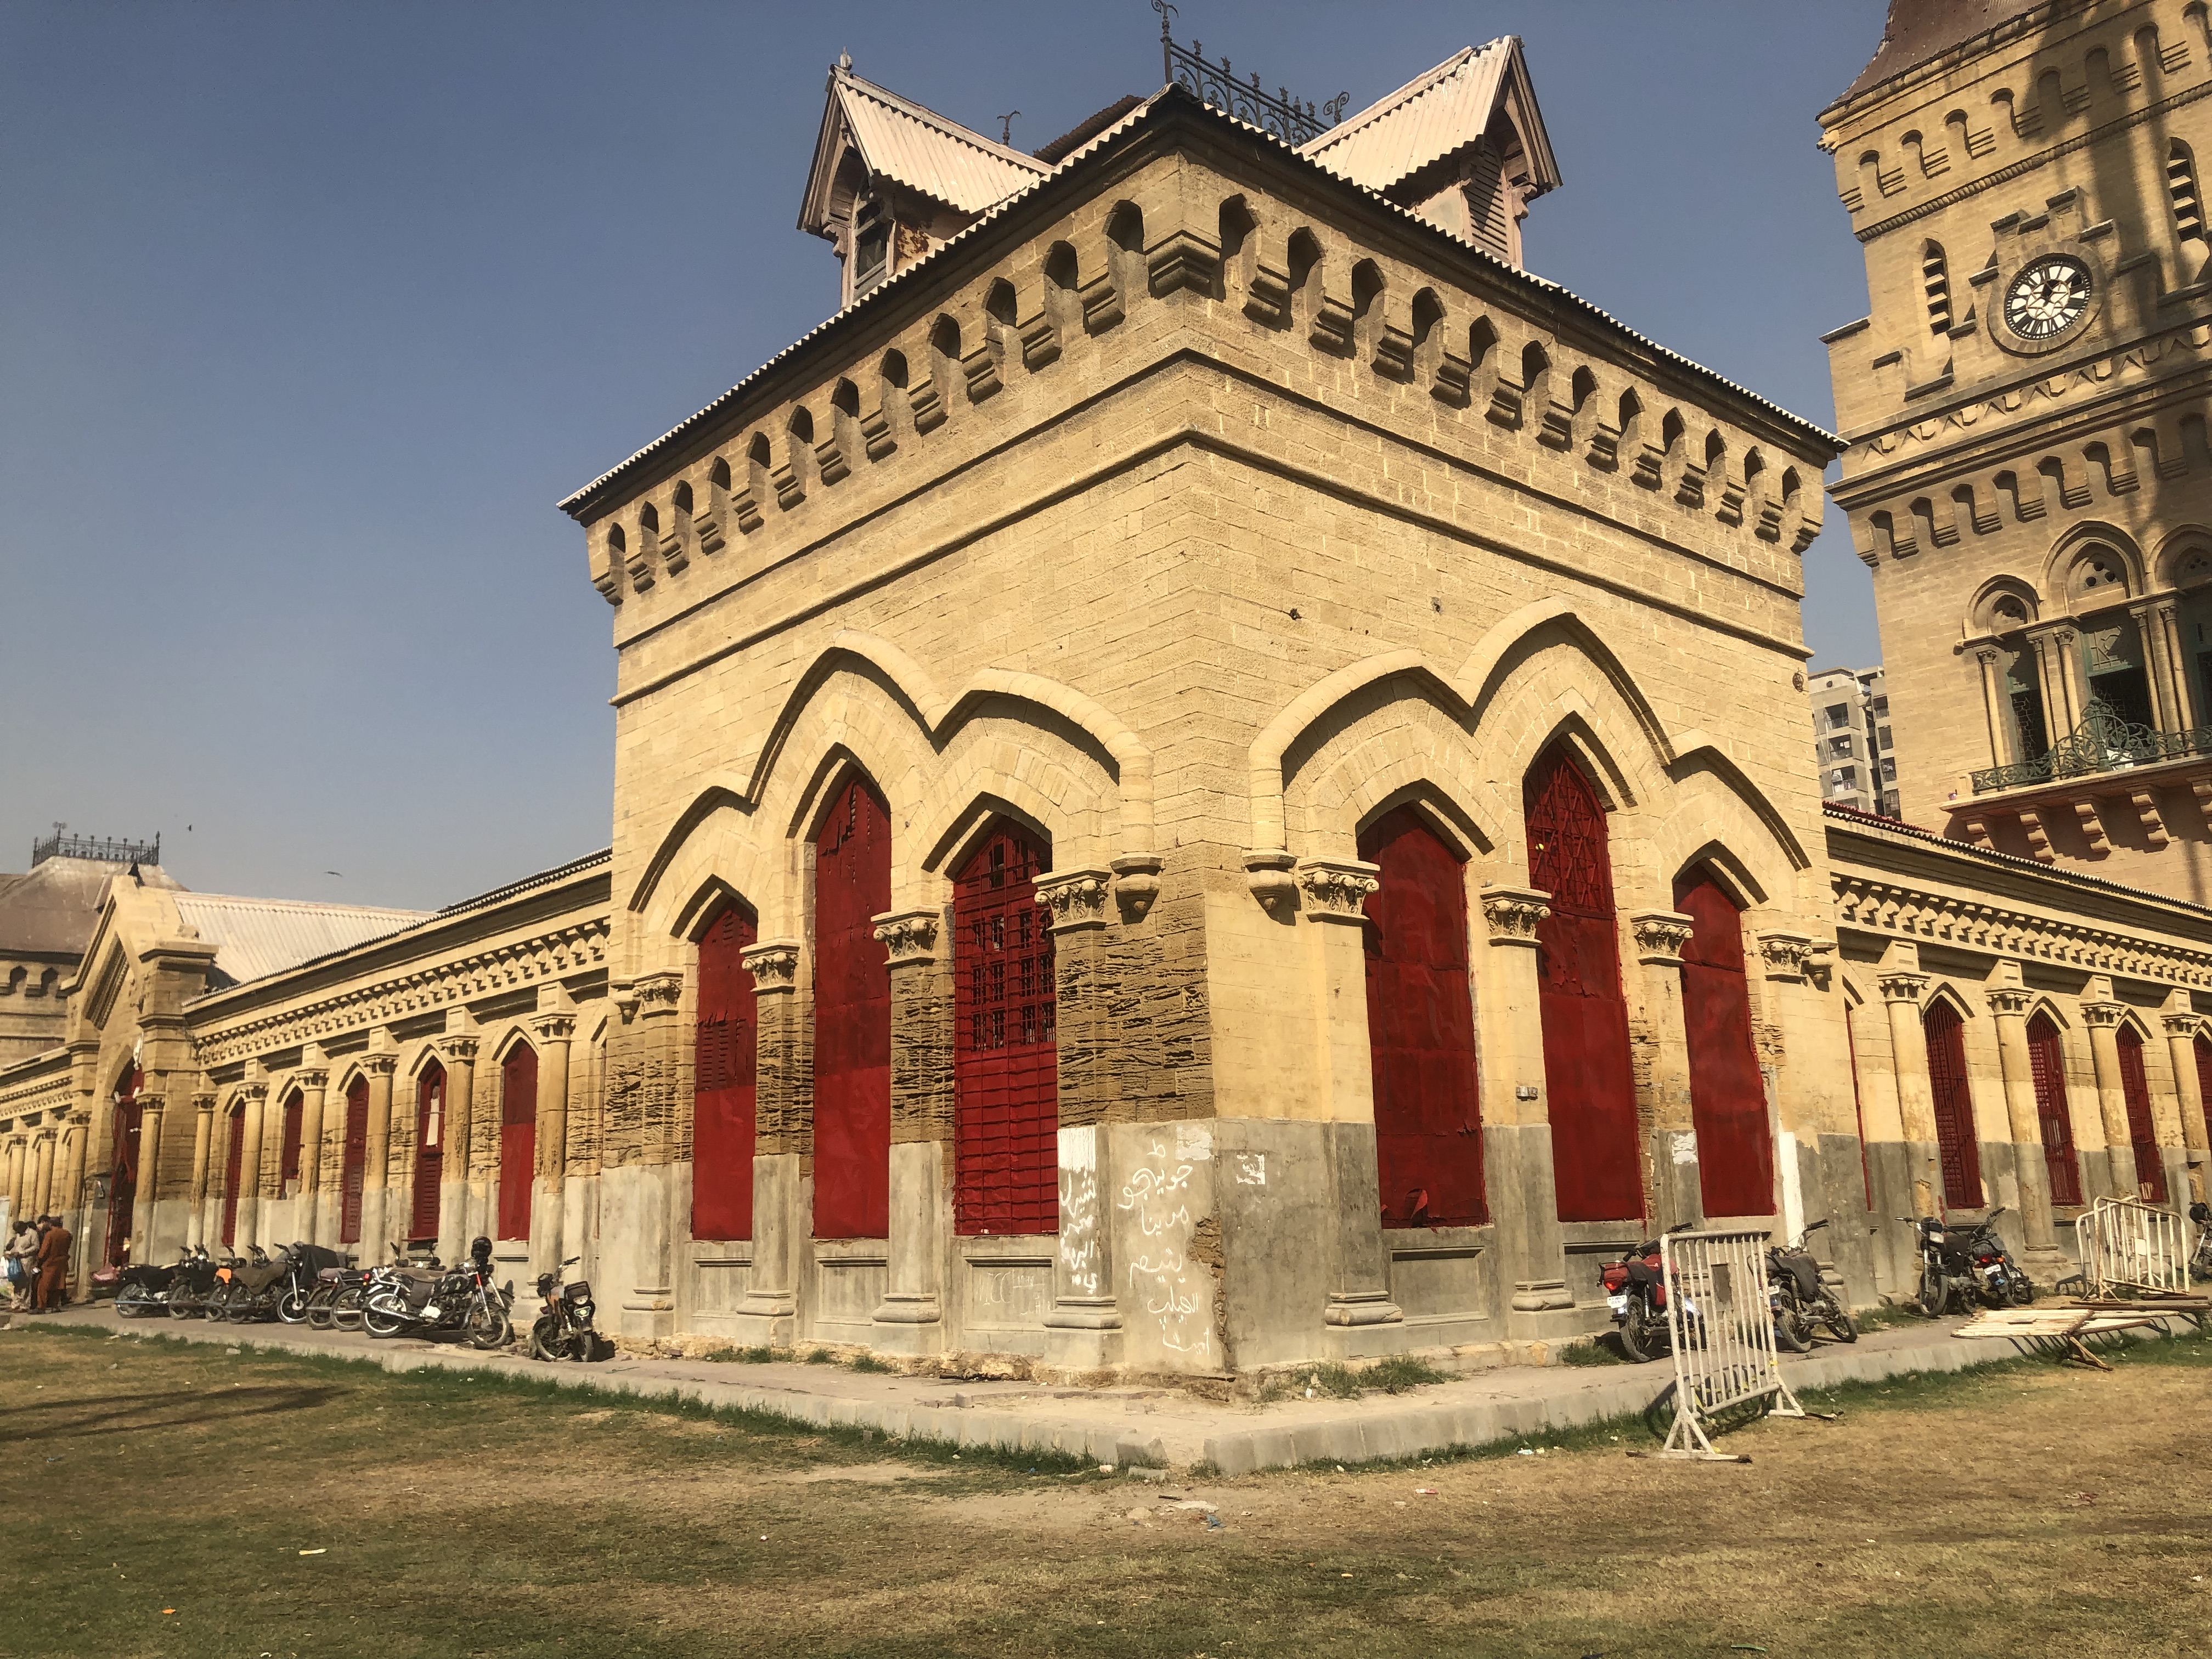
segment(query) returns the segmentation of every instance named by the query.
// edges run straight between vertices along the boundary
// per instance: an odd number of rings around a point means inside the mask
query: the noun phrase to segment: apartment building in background
[[[1822,795],[1827,803],[1893,818],[1899,817],[1897,768],[1883,670],[1879,665],[1867,669],[1811,670],[1808,680]]]

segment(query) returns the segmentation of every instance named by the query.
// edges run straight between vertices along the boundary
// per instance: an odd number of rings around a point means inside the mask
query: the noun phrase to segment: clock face
[[[2026,341],[2047,341],[2070,327],[2086,312],[2092,295],[2092,273],[2080,259],[2067,255],[2047,255],[2036,259],[2014,277],[2006,291],[2003,305],[2004,320],[2012,332]]]

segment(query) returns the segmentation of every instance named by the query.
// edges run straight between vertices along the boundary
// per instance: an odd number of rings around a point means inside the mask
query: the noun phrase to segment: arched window
[[[416,1091],[416,1154],[412,1185],[409,1239],[412,1242],[435,1240],[439,1231],[439,1201],[446,1132],[446,1075],[441,1065],[434,1060],[418,1076]]]
[[[2212,1040],[2201,1033],[2194,1038],[2192,1048],[2209,1139],[2212,1139]]]
[[[1962,1019],[1948,1001],[1932,1003],[1923,1017],[1945,1207],[1954,1210],[1979,1208],[1984,1202],[1978,1160],[1978,1146],[1964,1048]]]
[[[236,1220],[244,1170],[244,1151],[246,1134],[246,1105],[242,1101],[231,1108],[228,1129],[222,1212],[220,1237],[224,1246],[234,1246],[236,1239]]]
[[[295,1184],[300,1182],[301,1175],[304,1101],[301,1092],[295,1089],[286,1098],[283,1111],[280,1161],[280,1190],[289,1197]]]
[[[2136,1181],[2140,1195],[2148,1202],[2162,1205],[2167,1201],[2167,1187],[2160,1149],[2158,1144],[2152,1114],[2144,1061],[2142,1038],[2132,1025],[2122,1025],[2116,1034],[2130,1136],[2134,1155]]]
[[[523,1240],[530,1236],[537,1146],[536,1125],[538,1074],[538,1057],[527,1042],[517,1041],[502,1060],[499,1193],[495,1232],[500,1240]]]
[[[962,1236],[1051,1233],[1057,1230],[1057,1064],[1054,949],[1036,894],[1036,879],[1050,868],[1049,853],[1018,828],[1001,818],[957,877],[954,899],[956,1230]]]
[[[1952,307],[1946,258],[1940,246],[1931,240],[1923,248],[1923,286],[1931,333],[1937,336],[1947,336],[1953,325]]]
[[[757,1008],[755,981],[741,954],[758,939],[754,914],[732,901],[724,905],[699,939],[695,1048],[691,1235],[696,1240],[749,1240],[752,1232],[753,1166],[757,1127]]]
[[[2170,201],[2178,238],[2205,241],[2203,215],[2191,153],[2186,144],[2177,139],[2170,146],[2166,167]]]
[[[365,1076],[356,1075],[348,1087],[341,1187],[340,1242],[346,1244],[361,1241],[367,1152],[369,1085]],[[234,1149],[234,1164],[239,1153]],[[224,1242],[230,1242],[227,1230]]]
[[[2052,1203],[2079,1206],[2082,1201],[2078,1160],[2073,1139],[2066,1090],[2063,1048],[2058,1030],[2047,1013],[2039,1012],[2028,1024],[2027,1031],[2033,1081]]]
[[[1708,1216],[1745,1217],[1774,1214],[1774,1161],[1764,1085],[1753,1039],[1739,908],[1707,867],[1698,865],[1675,882],[1674,908],[1692,919],[1692,933],[1682,950],[1682,995],[1703,1209]]]
[[[1556,745],[1540,757],[1524,781],[1524,812],[1531,884],[1549,893],[1549,915],[1538,926],[1540,1011],[1559,1219],[1576,1221],[1639,1218],[1644,1210],[1626,1010],[1621,988],[1606,811],[1593,785],[1565,745]]]
[[[1365,902],[1365,982],[1373,1084],[1379,1196],[1384,1228],[1483,1224],[1489,1220],[1484,1176],[1474,1032],[1469,984],[1469,937],[1463,864],[1412,807],[1401,807],[1374,823],[1358,838],[1358,856],[1379,866],[1380,889]]]
[[[885,946],[874,937],[874,918],[890,908],[891,833],[888,810],[872,782],[856,776],[844,783],[821,825],[816,844],[814,931],[814,1235],[822,1238],[880,1238],[888,1236],[890,1118],[890,983]]]

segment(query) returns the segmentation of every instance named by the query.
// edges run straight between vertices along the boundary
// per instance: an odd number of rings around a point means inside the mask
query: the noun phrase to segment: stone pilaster
[[[264,1191],[262,1158],[270,1091],[258,1062],[252,1063],[252,1080],[242,1085],[239,1094],[244,1107],[243,1143],[235,1214],[235,1244],[240,1248],[261,1243],[258,1229]]]
[[[2205,1201],[2208,1197],[2208,1139],[2203,1095],[2196,1062],[2196,1040],[2207,1028],[2206,1018],[2195,1013],[2186,989],[2170,992],[2162,1018],[2174,1079],[2188,1188],[2188,1201]]]
[[[1695,931],[1692,917],[1669,910],[1650,909],[1632,912],[1626,917],[1642,980],[1640,1000],[1654,1041],[1647,1098],[1643,1106],[1644,1182],[1647,1210],[1663,1227],[1704,1218],[1681,975],[1682,951]]]
[[[2030,1268],[2033,1277],[2047,1278],[2058,1261],[2047,1166],[2035,1093],[2027,1019],[2033,999],[2024,988],[2019,963],[2001,960],[1994,965],[1984,995],[1996,1033],[2010,1139],[2010,1171],[1999,1171],[1999,1201],[2011,1204],[2021,1215],[2027,1255],[2037,1258],[2039,1269]]]
[[[873,1312],[873,1346],[903,1353],[932,1352],[942,1346],[941,1257],[946,1227],[945,1187],[952,1154],[953,1079],[952,981],[938,947],[945,918],[938,909],[921,909],[875,917],[874,935],[886,946],[890,998],[890,1100],[888,1261],[884,1298]]]
[[[2087,1029],[2112,1196],[2128,1198],[2140,1196],[2132,1134],[2127,1115],[2124,1084],[2117,1041],[2118,1027],[2126,1012],[2125,1006],[2112,999],[2109,978],[2095,975],[2083,991],[2080,1011]]]
[[[386,1231],[392,1089],[397,1055],[380,1048],[359,1055],[357,1063],[368,1085],[360,1248],[364,1261],[386,1261],[391,1241]],[[389,1042],[388,1034],[380,1026],[373,1035],[373,1041]]]
[[[1037,902],[1049,915],[1054,948],[1059,1114],[1058,1171],[1060,1229],[1055,1265],[1054,1307],[1044,1316],[1048,1359],[1056,1366],[1078,1370],[1106,1368],[1120,1362],[1124,1340],[1117,1296],[1112,1218],[1112,1137],[1103,1126],[1112,1114],[1111,1060],[1106,1002],[1106,907],[1111,879],[1108,872],[1085,869],[1049,874],[1037,881]]]
[[[539,1014],[529,1022],[538,1050],[538,1061],[535,1132],[536,1163],[532,1198],[531,1263],[534,1273],[557,1271],[565,1252],[562,1229],[568,1160],[568,1114],[571,1046],[576,1023],[574,1013],[562,1009]]]
[[[164,1252],[164,1231],[157,1207],[166,1097],[159,1093],[145,1093],[137,1097],[140,1109],[139,1164],[129,1241],[130,1261],[143,1263],[160,1261]]]
[[[625,1288],[621,1304],[620,1330],[626,1335],[647,1339],[664,1338],[673,1330],[675,1314],[672,1210],[675,1197],[672,1172],[679,1109],[688,1118],[689,1101],[683,1097],[687,1069],[682,1051],[686,1028],[679,1015],[684,984],[682,973],[665,970],[638,977],[628,988],[636,1012],[629,1021],[628,1060],[635,1097],[629,1154],[617,1170],[602,1175],[602,1234],[627,1246],[619,1256],[610,1249],[607,1257]]]
[[[471,1212],[471,1164],[479,1139],[476,1121],[476,1072],[482,1041],[472,1030],[448,1033],[438,1038],[436,1048],[447,1074],[447,1124],[440,1197],[440,1251],[444,1260],[455,1261],[465,1255],[468,1244],[479,1233],[488,1237],[492,1230],[488,1221],[480,1228]]]
[[[802,1236],[800,1163],[811,1121],[811,1060],[797,995],[801,954],[798,940],[763,940],[743,951],[743,963],[754,979],[757,1025],[757,1117],[754,1182],[752,1259],[746,1294],[736,1312],[755,1345],[789,1346],[795,1334],[799,1239]]]
[[[1899,945],[1891,947],[1891,960],[1878,974],[1877,981],[1888,1023],[1902,1140],[1901,1147],[1873,1159],[1890,1180],[1877,1183],[1877,1214],[1904,1212],[1929,1216],[1941,1213],[1942,1194],[1930,1075],[1921,1006],[1929,976],[1919,971],[1917,947]],[[1890,1190],[1891,1182],[1901,1183],[1901,1190]]]
[[[210,1091],[193,1094],[193,1147],[186,1244],[200,1248],[210,1243],[207,1211],[217,1095]]]

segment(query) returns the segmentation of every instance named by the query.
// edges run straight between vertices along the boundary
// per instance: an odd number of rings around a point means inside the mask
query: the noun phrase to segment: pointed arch
[[[1769,902],[1768,890],[1732,847],[1721,839],[1711,837],[1686,855],[1676,860],[1669,878],[1677,888],[1701,866],[1740,911],[1749,911]]]
[[[1568,599],[1555,597],[1533,602],[1507,614],[1487,629],[1449,682],[1466,704],[1479,714],[1495,695],[1498,685],[1524,653],[1521,648],[1542,629],[1552,627],[1568,637],[1601,672],[1628,707],[1656,753],[1666,762],[1674,758],[1674,747],[1657,712],[1620,657]]]

